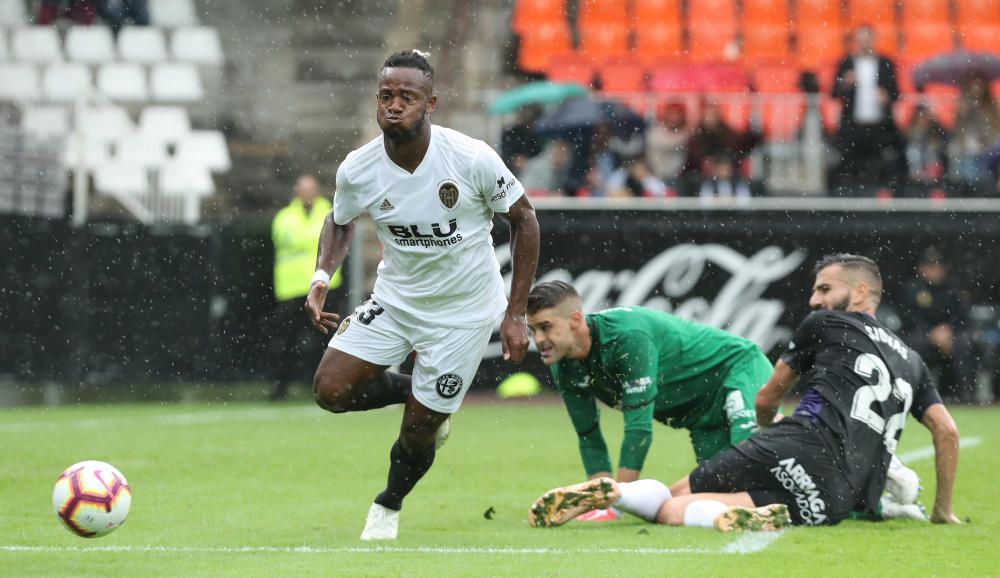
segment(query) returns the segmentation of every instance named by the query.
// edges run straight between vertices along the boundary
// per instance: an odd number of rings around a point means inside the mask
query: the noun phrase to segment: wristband
[[[311,281],[311,285],[321,281],[324,285],[328,285],[331,277],[325,270],[321,269],[317,269],[314,274]]]

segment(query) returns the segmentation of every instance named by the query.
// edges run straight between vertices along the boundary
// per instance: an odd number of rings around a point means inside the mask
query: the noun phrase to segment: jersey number
[[[884,444],[890,453],[895,453],[898,433],[904,426],[906,417],[912,402],[913,392],[911,384],[901,378],[896,378],[891,384],[888,368],[881,358],[873,354],[866,353],[858,356],[854,365],[854,372],[869,380],[877,373],[877,383],[860,387],[854,395],[851,413],[851,417],[863,423],[883,437]],[[903,403],[903,410],[885,419],[870,407],[875,402],[885,402],[891,395]]]
[[[357,311],[357,320],[364,325],[369,325],[376,317],[384,312],[384,309],[373,300],[369,300]]]

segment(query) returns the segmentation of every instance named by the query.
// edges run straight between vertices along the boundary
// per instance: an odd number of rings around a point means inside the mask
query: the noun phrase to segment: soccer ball
[[[52,501],[54,510],[67,529],[80,536],[90,538],[104,536],[119,527],[125,520],[130,508],[131,499],[130,487],[121,472],[109,464],[98,461],[84,461],[68,467],[59,477],[53,491]]]

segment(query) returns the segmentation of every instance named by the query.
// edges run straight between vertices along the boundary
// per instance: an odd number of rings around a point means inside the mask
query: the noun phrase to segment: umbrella
[[[588,95],[588,90],[579,84],[569,83],[555,83],[547,81],[540,81],[525,84],[502,93],[490,104],[488,111],[489,115],[500,115],[512,112],[523,106],[534,104],[547,104],[558,103],[570,97]]]
[[[644,130],[645,126],[643,119],[630,109],[619,102],[613,101],[603,102],[580,98],[575,98],[566,101],[544,115],[536,122],[535,129],[538,134],[549,137],[567,133],[577,129],[594,127],[604,124],[608,124],[616,135],[628,136]]]
[[[989,80],[1000,78],[1000,58],[991,53],[983,52],[969,52],[961,50],[935,56],[917,65],[912,72],[912,78],[915,85],[921,87],[929,83],[960,85],[973,76],[983,76]]]

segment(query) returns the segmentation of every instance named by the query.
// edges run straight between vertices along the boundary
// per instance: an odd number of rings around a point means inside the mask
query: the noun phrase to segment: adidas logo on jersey
[[[379,212],[386,212],[390,211],[394,209],[394,207],[386,197],[379,207]]]

